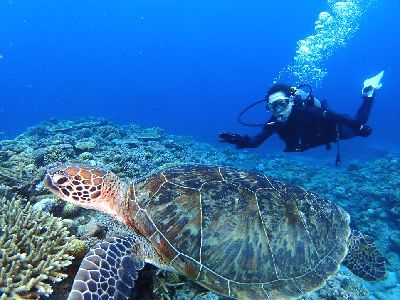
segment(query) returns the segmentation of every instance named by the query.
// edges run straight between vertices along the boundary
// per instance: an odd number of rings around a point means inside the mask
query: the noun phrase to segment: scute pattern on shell
[[[135,195],[132,208],[132,218],[144,236],[150,240],[155,248],[170,266],[202,285],[221,294],[235,298],[248,299],[252,298],[283,299],[296,297],[322,286],[328,278],[336,272],[347,251],[347,243],[350,233],[348,214],[336,205],[319,196],[298,187],[280,182],[262,175],[226,167],[182,166],[156,174],[134,184]]]

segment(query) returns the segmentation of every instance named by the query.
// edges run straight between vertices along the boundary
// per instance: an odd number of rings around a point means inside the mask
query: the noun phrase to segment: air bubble
[[[310,84],[315,87],[320,87],[327,74],[326,64],[328,59],[340,48],[345,47],[349,41],[359,29],[360,22],[368,7],[377,0],[356,0],[338,1],[328,0],[327,2],[331,12],[324,11],[319,14],[314,27],[315,32],[304,39],[297,42],[297,47],[292,64],[282,69],[274,80],[274,83],[279,82],[285,82],[298,85],[304,83]]]

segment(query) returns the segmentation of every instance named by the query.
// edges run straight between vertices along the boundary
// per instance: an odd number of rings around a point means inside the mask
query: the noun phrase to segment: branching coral
[[[15,198],[9,199],[2,197],[0,202],[0,299],[39,299],[41,295],[49,296],[52,292],[52,288],[51,283],[59,282],[68,276],[61,272],[61,269],[71,264],[73,257],[66,253],[72,246],[71,242],[72,238],[60,219],[39,210],[34,210],[29,203],[25,204],[22,200]]]

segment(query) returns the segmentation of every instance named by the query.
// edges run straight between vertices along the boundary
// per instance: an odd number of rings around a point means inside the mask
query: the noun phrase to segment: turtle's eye
[[[61,186],[67,182],[68,182],[68,177],[62,175],[56,174],[55,173],[53,180],[57,185],[61,185]]]

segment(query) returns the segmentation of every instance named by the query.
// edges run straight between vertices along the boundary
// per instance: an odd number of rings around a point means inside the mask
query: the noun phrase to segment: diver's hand
[[[220,140],[220,142],[224,142],[236,145],[236,148],[243,148],[248,144],[249,138],[247,135],[243,136],[239,135],[240,134],[235,134],[224,132],[219,134]]]

